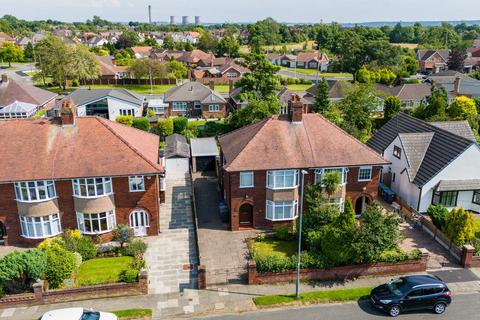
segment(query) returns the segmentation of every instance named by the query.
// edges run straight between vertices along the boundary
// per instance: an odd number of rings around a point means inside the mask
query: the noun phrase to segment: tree
[[[60,287],[64,281],[70,278],[74,272],[77,265],[75,254],[64,249],[60,247],[52,247],[50,248],[41,249],[47,254],[47,264],[44,273],[46,279],[48,283],[49,288],[55,289]]]
[[[453,118],[458,118],[466,120],[471,119],[478,115],[476,104],[474,100],[470,98],[463,96],[458,96],[448,108],[448,114]]]
[[[70,57],[70,61],[68,75],[68,79],[85,80],[93,80],[98,78],[101,74],[100,70],[100,66],[98,62],[97,58],[93,53],[89,51],[87,47],[83,45],[76,45],[70,48],[71,52],[67,53]]]
[[[450,212],[447,219],[446,223],[445,234],[450,240],[458,246],[460,246],[471,241],[475,235],[475,227],[473,217],[471,212],[466,211],[462,208],[458,209],[453,208]]]
[[[150,129],[150,123],[148,118],[144,117],[137,117],[139,118],[134,118],[132,124],[133,127],[140,130],[147,131],[147,133]]]
[[[157,124],[157,133],[163,138],[170,135],[174,133],[174,128],[173,119],[171,118],[164,118],[166,119],[159,118]]]
[[[244,94],[252,93],[256,96],[262,98],[275,94],[275,91],[280,89],[280,80],[276,73],[278,72],[280,68],[272,64],[263,53],[252,53],[245,58],[245,61],[238,63],[250,70],[240,80],[236,82],[236,87],[241,87]]]
[[[239,128],[251,124],[258,122],[266,118],[279,113],[280,107],[278,99],[274,94],[261,98],[254,95],[246,95],[245,97],[248,102],[247,106],[236,111],[228,120],[228,124],[233,128]]]
[[[313,107],[314,111],[318,113],[323,114],[324,111],[328,110],[330,106],[330,102],[329,93],[330,89],[328,83],[328,82],[325,78],[321,78],[323,79],[318,83],[317,88],[317,95],[315,98],[314,106]]]
[[[364,42],[362,38],[356,33],[351,30],[347,29],[339,33],[335,42],[332,52],[337,58],[335,65],[339,71],[349,72],[354,74],[365,64],[366,60],[366,56],[364,50]]]
[[[352,198],[348,197],[347,198],[345,202],[343,215],[340,216],[340,220],[339,222],[344,224],[347,225],[354,225],[356,222],[356,214],[353,208]]]
[[[322,179],[322,184],[326,193],[327,193],[329,199],[335,193],[336,193],[340,185],[341,181],[341,177],[340,173],[336,171],[331,171],[333,172],[325,173]]]
[[[357,81],[361,83],[368,83],[372,82],[371,75],[371,74],[368,69],[364,66],[363,66],[357,71],[356,76],[356,81]],[[375,82],[374,80],[373,82]]]
[[[7,62],[8,62],[10,68],[12,62],[18,62],[22,61],[24,57],[22,49],[20,47],[9,41],[4,41],[2,45],[0,47],[0,60]]]
[[[34,60],[34,47],[32,43],[30,42],[29,41],[25,47],[24,51],[24,55],[25,59],[29,60],[30,61]]]
[[[121,49],[122,50],[117,50],[115,53],[115,61],[118,66],[128,66],[132,64],[133,63],[133,59],[130,51],[129,50]]]
[[[452,49],[447,63],[449,71],[450,70],[463,71],[464,67],[465,54],[459,49]]]
[[[147,38],[144,40],[144,44],[145,46],[158,47],[158,43],[156,39],[152,37],[153,38]]]
[[[175,60],[174,60],[167,62],[166,66],[168,74],[168,78],[177,79],[183,79],[187,76],[188,70],[186,66],[180,62]]]
[[[112,240],[117,242],[120,244],[120,248],[123,248],[124,244],[130,242],[130,241],[133,236],[133,229],[128,226],[129,225],[123,224],[118,224],[112,232]]]
[[[214,51],[217,47],[218,43],[218,40],[212,35],[207,31],[202,31],[198,41],[198,48],[206,52],[210,52]]]
[[[20,286],[20,289],[28,289],[33,282],[40,278],[46,267],[47,261],[47,257],[42,251],[35,249],[24,251],[14,251],[9,253],[0,259],[0,286],[5,286],[8,293],[15,293],[17,287]]]
[[[442,87],[433,85],[431,89],[431,95],[427,99],[427,105],[424,107],[416,108],[419,110],[415,110],[414,115],[415,116],[425,120],[435,119],[438,120],[446,120],[446,111],[448,104],[448,98],[446,90]]]
[[[175,47],[175,43],[173,39],[170,35],[168,35],[163,39],[163,43],[162,46],[164,49],[173,50]]]
[[[178,117],[173,119],[174,133],[180,134],[184,134],[188,124],[188,119],[185,117]]]
[[[445,231],[446,224],[448,219],[449,213],[448,209],[447,209],[441,205],[430,205],[427,211],[427,212],[433,223],[436,227],[443,231]]]
[[[123,32],[119,37],[115,45],[116,49],[123,49],[130,48],[138,44],[139,40],[138,34],[134,32]]]
[[[119,116],[117,116],[115,120],[116,122],[132,127],[133,125],[133,123],[134,117],[130,115],[123,116],[121,115]]]
[[[132,73],[134,74],[135,78],[140,79],[149,79],[151,75],[152,79],[161,79],[167,77],[167,65],[163,62],[148,58],[142,58],[140,59],[136,59],[128,69]]]
[[[216,48],[216,54],[219,56],[238,57],[239,53],[240,45],[236,39],[232,36],[225,36],[219,43]]]
[[[418,61],[413,57],[404,55],[402,57],[402,62],[401,66],[402,70],[406,71],[409,75],[413,75],[414,74],[418,71],[419,67]]]
[[[398,97],[394,96],[390,96],[385,99],[384,106],[384,121],[387,122],[395,116],[401,109],[401,101]]]

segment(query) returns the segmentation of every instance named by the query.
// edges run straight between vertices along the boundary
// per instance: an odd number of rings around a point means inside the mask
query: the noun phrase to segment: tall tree
[[[465,54],[460,49],[456,48],[451,50],[448,61],[448,69],[453,70],[459,71],[463,71],[464,67]]]
[[[218,44],[218,40],[206,30],[202,31],[202,32],[198,42],[198,48],[206,52],[210,52],[214,51],[217,48]]]
[[[166,63],[155,60],[148,58],[142,58],[134,61],[132,65],[129,67],[129,71],[134,74],[137,79],[148,79],[152,76],[152,79],[165,78],[167,77],[167,68]]]
[[[384,106],[384,121],[387,122],[395,116],[401,109],[401,102],[399,98],[395,96],[390,96],[385,99]]]
[[[10,68],[12,62],[18,62],[22,61],[24,57],[22,49],[20,47],[9,41],[4,41],[2,45],[0,47],[0,60],[7,62],[8,62]]]
[[[219,56],[238,57],[240,46],[238,42],[234,37],[230,36],[225,36],[219,43],[216,49],[216,54]]]
[[[314,111],[318,113],[322,114],[327,110],[329,109],[330,105],[329,91],[330,91],[329,87],[328,82],[326,78],[322,78],[322,80],[318,83],[317,88],[317,95],[315,98],[314,106]]]
[[[277,73],[280,68],[272,64],[263,53],[252,53],[245,58],[245,61],[239,63],[251,71],[247,73],[236,83],[236,87],[241,87],[243,93],[253,93],[260,98],[269,96],[275,93],[275,91],[280,89],[280,80],[276,73]]]

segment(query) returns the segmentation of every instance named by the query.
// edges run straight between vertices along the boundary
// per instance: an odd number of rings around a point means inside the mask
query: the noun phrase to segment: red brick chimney
[[[60,112],[59,117],[60,115],[60,121],[62,126],[67,125],[74,125],[75,123],[76,112],[76,108],[75,108],[72,100],[68,99],[64,100],[60,108]]]
[[[461,80],[460,76],[458,76],[455,78],[454,87],[454,93],[457,95],[459,95]]]
[[[1,77],[1,82],[3,83],[7,83],[8,81],[8,75],[6,74],[2,74]]]
[[[291,103],[290,114],[291,122],[302,122],[303,118],[303,105],[301,101],[299,96],[297,94],[293,94],[292,97]]]

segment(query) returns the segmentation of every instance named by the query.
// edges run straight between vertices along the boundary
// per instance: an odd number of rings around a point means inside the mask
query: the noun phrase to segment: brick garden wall
[[[319,280],[323,281],[327,280],[350,279],[356,278],[362,276],[372,276],[404,274],[415,272],[422,272],[426,271],[428,259],[428,252],[423,252],[420,260],[407,261],[396,263],[377,263],[336,267],[325,270],[301,270],[300,276],[301,280]],[[296,280],[296,271],[285,272],[281,273],[257,273],[255,261],[251,260],[248,264],[248,284],[269,284],[281,282],[290,282]]]

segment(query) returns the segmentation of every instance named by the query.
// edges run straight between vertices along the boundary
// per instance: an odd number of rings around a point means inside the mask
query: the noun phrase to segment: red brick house
[[[425,49],[423,50],[418,50],[416,54],[416,58],[419,63],[420,70],[422,73],[433,74],[438,73],[444,71],[448,69],[448,63],[450,51],[448,50],[431,50]]]
[[[376,198],[381,169],[388,162],[372,150],[318,114],[302,112],[302,104],[295,102],[289,115],[273,116],[260,122],[237,130],[219,137],[221,149],[222,177],[222,187],[225,199],[230,211],[231,230],[238,230],[243,227],[268,228],[280,223],[293,222],[298,216],[302,171],[306,171],[304,184],[308,185],[320,181],[326,172],[337,171],[342,175],[342,184],[337,194],[332,197],[331,202],[342,207],[347,196],[352,199],[355,210],[360,213],[364,210],[365,206]]]
[[[0,142],[3,150],[0,162],[0,238],[6,243],[15,244],[34,245],[46,238],[57,235],[67,229],[79,229],[84,235],[99,235],[105,240],[111,239],[111,232],[117,224],[129,224],[137,235],[157,235],[159,231],[159,212],[161,193],[161,181],[164,170],[159,161],[158,147],[159,141],[158,136],[98,117],[76,117],[74,110],[64,103],[59,117],[34,120],[28,119],[8,120],[0,121]]]

